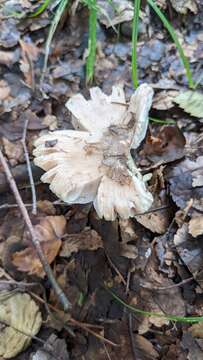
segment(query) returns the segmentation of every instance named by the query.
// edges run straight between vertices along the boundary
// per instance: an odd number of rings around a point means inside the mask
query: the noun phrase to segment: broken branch
[[[27,227],[31,236],[32,243],[35,248],[40,260],[44,270],[57,296],[65,311],[69,309],[71,305],[65,294],[57,282],[50,266],[41,247],[39,240],[37,237],[31,221],[27,210],[23,202],[19,192],[15,181],[12,175],[5,158],[1,150],[0,151],[0,159],[7,179],[14,196],[21,212]]]

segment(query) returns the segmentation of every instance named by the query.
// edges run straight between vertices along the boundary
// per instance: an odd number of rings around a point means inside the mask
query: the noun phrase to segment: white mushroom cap
[[[73,113],[73,124],[82,131],[72,130],[55,131],[42,136],[35,141],[36,148],[33,153],[35,157],[34,163],[46,171],[40,180],[50,184],[50,189],[61,199],[70,204],[77,203],[81,204],[92,202],[99,216],[112,221],[119,215],[123,220],[133,216],[138,212],[143,212],[149,209],[153,201],[153,197],[148,191],[140,173],[133,163],[133,169],[129,169],[130,148],[137,148],[145,136],[148,124],[148,112],[151,105],[153,92],[149,86],[145,84],[139,87],[131,97],[129,107],[126,103],[124,92],[120,86],[114,87],[111,95],[107,97],[98,87],[90,90],[91,98],[88,102],[81,94],[72,97],[67,103],[67,107]]]

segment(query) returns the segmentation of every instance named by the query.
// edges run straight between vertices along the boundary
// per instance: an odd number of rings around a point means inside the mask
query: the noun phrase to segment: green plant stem
[[[57,9],[51,24],[46,42],[45,47],[45,52],[44,63],[41,77],[40,81],[42,85],[47,68],[48,59],[49,53],[50,48],[53,37],[59,22],[65,9],[68,4],[69,0],[61,0],[61,1]]]
[[[190,323],[195,323],[202,322],[203,320],[203,316],[185,317],[178,316],[174,315],[162,314],[154,312],[146,311],[136,308],[133,306],[127,304],[121,299],[113,292],[110,289],[106,288],[106,289],[112,296],[116,301],[132,312],[140,314],[146,316],[152,316],[160,318],[165,318],[169,320],[177,322]]]
[[[97,13],[97,7],[96,0],[92,0],[92,6],[89,6],[89,26],[88,45],[88,55],[86,63],[86,79],[87,83],[92,82],[94,73],[94,68],[96,56],[96,41]]]
[[[132,78],[134,87],[137,88],[139,84],[138,82],[137,67],[137,44],[138,34],[139,16],[141,0],[135,0],[134,3],[134,12],[133,19],[132,38]]]
[[[175,31],[165,16],[153,0],[147,0],[148,3],[154,11],[159,17],[165,27],[168,31],[174,42],[179,52],[180,57],[183,63],[185,69],[189,87],[192,88],[194,88],[194,83],[192,78],[192,74],[190,69],[190,65],[188,60],[184,53],[183,49],[179,41]]]
[[[29,17],[36,17],[43,13],[46,9],[51,1],[52,0],[45,0],[39,7],[36,11],[29,15]]]
[[[169,125],[173,125],[177,123],[173,120],[171,119],[169,119],[163,120],[151,117],[149,117],[149,119],[150,121],[155,123]]]

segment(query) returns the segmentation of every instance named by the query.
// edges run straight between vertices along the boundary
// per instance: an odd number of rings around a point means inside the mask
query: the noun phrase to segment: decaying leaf
[[[15,143],[8,140],[7,138],[3,137],[2,140],[4,148],[5,153],[13,166],[15,165],[19,162],[23,162],[24,160],[24,153],[22,144],[20,141],[16,142]]]
[[[171,0],[172,7],[179,13],[184,14],[186,14],[188,10],[196,14],[198,10],[198,8],[195,0]]]
[[[65,341],[65,339],[61,339],[56,336],[55,334],[51,334],[51,335],[48,339],[44,345],[42,349],[37,350],[36,354],[32,354],[29,360],[56,360],[56,358],[62,360],[69,360],[69,354],[67,350],[67,345]]]
[[[199,284],[202,288],[203,273],[202,269],[203,255],[203,246],[202,242],[192,237],[189,233],[188,228],[188,224],[184,223],[181,228],[177,230],[177,232],[174,237],[174,244],[176,245],[176,249],[182,261],[188,268],[191,273],[199,283]]]
[[[183,110],[191,115],[199,118],[203,118],[203,94],[197,91],[188,91],[181,93],[175,98],[174,97],[174,102],[176,102]]]
[[[18,49],[14,51],[6,51],[0,50],[0,64],[7,65],[5,66],[10,66],[17,62],[19,58],[19,51]]]
[[[150,230],[155,233],[162,234],[166,231],[170,223],[170,219],[168,211],[168,209],[163,209],[163,210],[155,212],[152,212],[148,214],[140,215],[136,216],[136,220],[146,228]]]
[[[60,249],[61,245],[61,237],[63,236],[65,229],[66,221],[64,216],[48,216],[41,219],[39,224],[35,225],[35,230],[41,243],[42,248],[49,263],[50,263],[54,260]],[[12,262],[16,267],[20,271],[27,272],[30,274],[35,274],[39,276],[45,276],[41,263],[38,257],[34,248],[29,244],[24,250],[16,252],[12,255]]]
[[[189,330],[192,334],[193,337],[203,338],[203,323],[201,322],[194,324],[189,328]]]
[[[167,314],[171,314],[179,316],[185,316],[185,306],[180,289],[176,287],[173,287],[174,283],[171,279],[165,277],[156,267],[156,258],[152,255],[149,259],[146,267],[144,272],[142,273],[142,277],[139,281],[141,282],[140,301],[142,306],[145,310],[157,313]],[[145,317],[139,327],[139,333],[142,334],[148,331],[151,325],[158,327],[160,327],[169,322],[167,318],[160,318],[153,315],[149,317]],[[159,291],[153,290],[160,287],[165,288],[165,290]],[[136,280],[136,273],[135,278]]]
[[[111,4],[110,2],[104,0],[100,0],[98,1],[98,5],[100,8],[99,15],[99,19],[101,23],[105,25],[107,28],[127,21],[131,21],[133,18],[133,7],[130,1],[128,0],[113,0]]]
[[[192,208],[202,211],[203,209],[203,188],[199,185],[202,181],[202,172],[203,156],[200,156],[194,161],[187,159],[182,161],[173,167],[172,172],[169,174],[170,192],[174,202],[182,209],[186,207],[188,203],[192,198],[193,201]]]
[[[178,95],[178,91],[174,90],[170,90],[168,91],[164,90],[162,91],[161,91],[154,96],[153,105],[152,103],[152,108],[159,110],[168,110],[174,107],[174,102],[173,104],[174,98]]]
[[[190,220],[189,225],[189,233],[194,237],[196,237],[202,234],[203,234],[203,215],[199,215],[199,216],[194,217]]]
[[[0,100],[1,102],[8,98],[10,94],[10,88],[7,82],[3,80],[0,80]]]
[[[148,124],[148,112],[151,105],[153,92],[150,86],[142,84],[131,97],[129,105],[126,104],[125,95],[122,87],[114,86],[110,96],[105,95],[98,87],[90,89],[91,99],[87,102],[81,94],[73,96],[66,105],[73,115],[73,124],[77,131],[69,130],[57,131],[40,137],[35,143],[36,149],[34,150],[35,164],[47,171],[40,180],[50,184],[50,189],[60,198],[69,204],[78,203],[82,204],[92,202],[100,218],[104,217],[107,220],[114,220],[118,215],[124,219],[131,217],[137,212],[143,212],[149,209],[153,201],[151,193],[147,190],[146,185],[139,171],[132,160],[130,153],[131,148],[136,149],[144,138]]]
[[[42,324],[42,320],[39,308],[36,304],[31,298],[29,294],[23,293],[9,292],[4,290],[0,292],[0,321],[1,325],[0,334],[0,355],[6,359],[14,357],[21,352],[27,348],[31,341],[33,336],[37,334]]]
[[[185,137],[177,126],[163,126],[157,131],[156,127],[152,132],[151,135],[148,135],[142,151],[142,155],[148,159],[153,163],[163,164],[174,161],[183,157],[184,155]]]
[[[67,258],[71,256],[71,254],[77,252],[81,250],[90,250],[94,251],[98,249],[99,248],[103,247],[103,243],[101,238],[95,230],[92,230],[88,229],[79,233],[73,234],[67,234],[63,243],[62,248],[60,254],[60,256],[67,257]]]
[[[22,40],[19,40],[22,52],[22,58],[20,61],[20,68],[24,75],[26,84],[31,87],[32,86],[33,88],[34,84],[34,78],[33,65],[33,61],[36,61],[38,57],[40,51],[39,50],[33,43],[28,43]]]
[[[124,220],[120,219],[119,220],[120,232],[122,240],[120,244],[121,252],[120,250],[120,255],[130,259],[136,259],[138,255],[138,250],[136,245],[135,242],[138,238],[137,234],[135,233],[134,226],[131,219]],[[133,243],[134,241],[134,245]]]

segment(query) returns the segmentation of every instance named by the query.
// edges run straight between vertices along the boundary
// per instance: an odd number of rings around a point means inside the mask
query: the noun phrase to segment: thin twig
[[[120,345],[115,343],[108,339],[95,332],[88,327],[86,327],[83,323],[76,321],[78,320],[73,319],[71,319],[71,323],[74,320],[75,325],[77,326],[77,325],[84,330],[88,332],[92,335],[94,336],[103,342],[104,342],[112,346],[116,347],[120,347]]]
[[[101,327],[97,325],[90,324],[81,322],[71,317],[68,321],[69,325],[77,326],[78,327],[84,330],[97,338],[103,342],[115,347],[121,346],[120,345],[113,342],[97,333],[90,328],[97,328],[101,330]],[[51,309],[60,314],[60,310],[54,306],[48,303],[47,302],[47,306]],[[33,293],[31,293],[33,297],[34,297],[39,301],[45,304],[45,303],[44,299]],[[65,325],[66,325],[63,321],[63,325],[65,329],[66,328]]]
[[[104,350],[108,359],[109,360],[111,360],[111,358],[107,348],[104,342],[103,344]]]
[[[186,279],[185,279],[178,283],[163,287],[155,287],[151,288],[151,287],[146,285],[146,287],[144,284],[140,286],[149,290],[155,291],[154,290],[158,291],[162,291],[170,289],[179,287],[195,279],[193,278],[195,277],[191,277]]]
[[[130,339],[131,346],[133,357],[134,360],[136,360],[136,348],[134,340],[134,337],[132,323],[132,315],[130,312],[128,315],[128,324]]]
[[[105,254],[108,261],[110,265],[114,270],[119,277],[121,281],[124,285],[125,286],[126,286],[126,282],[123,276],[115,265],[112,261],[110,257],[109,256],[105,250]]]
[[[163,205],[163,206],[152,209],[150,209],[147,211],[138,213],[134,215],[136,217],[137,216],[153,213],[159,211],[164,210],[171,207],[170,205]]]
[[[1,150],[0,151],[0,160],[2,164],[3,168],[9,184],[13,193],[20,210],[24,219],[26,225],[30,233],[32,243],[36,250],[36,252],[40,260],[44,270],[61,304],[63,305],[64,311],[67,311],[71,305],[65,294],[57,282],[55,278],[51,268],[41,247],[40,241],[39,240],[34,229],[27,210],[23,202],[12,174]]]
[[[31,188],[32,196],[32,212],[35,216],[37,213],[37,208],[36,193],[34,181],[30,162],[29,155],[26,143],[27,128],[29,120],[30,119],[26,119],[25,122],[23,131],[23,135],[21,141],[21,142],[23,146],[24,153],[27,166],[27,167],[29,178]]]
[[[1,205],[0,206],[0,210],[12,208],[18,208],[18,204],[10,204],[6,203]],[[68,204],[60,201],[61,200],[57,200],[51,203],[55,206],[68,206]],[[24,203],[24,206],[27,208],[29,208],[33,207],[33,203]]]

